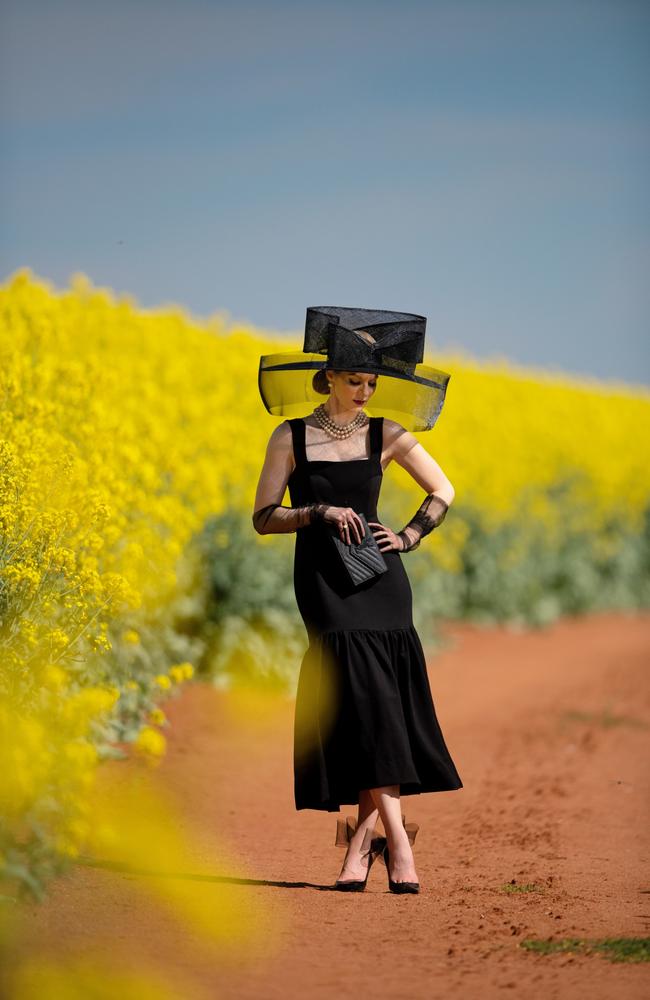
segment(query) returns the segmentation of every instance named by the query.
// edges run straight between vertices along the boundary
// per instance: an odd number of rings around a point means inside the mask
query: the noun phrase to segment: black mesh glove
[[[445,517],[449,506],[442,498],[433,493],[429,493],[416,513],[404,528],[398,533],[398,537],[402,539],[403,547],[400,551],[411,551],[418,547],[421,539],[441,524]]]
[[[322,503],[315,503],[295,508],[287,507],[272,503],[254,512],[252,519],[255,530],[260,534],[293,532],[316,521],[324,519],[324,514],[329,505]]]

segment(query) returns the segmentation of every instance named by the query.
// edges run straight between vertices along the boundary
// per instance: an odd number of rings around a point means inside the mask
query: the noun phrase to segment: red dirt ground
[[[521,632],[451,623],[443,627],[451,645],[428,662],[431,687],[442,729],[465,786],[459,791],[402,798],[406,819],[421,824],[414,851],[422,889],[416,897],[389,894],[384,866],[376,862],[365,893],[348,895],[329,890],[340,870],[345,851],[334,845],[336,818],[356,813],[351,805],[336,813],[295,810],[292,794],[292,700],[266,695],[254,719],[236,710],[237,697],[200,681],[164,705],[171,722],[168,753],[156,775],[182,807],[182,826],[203,841],[203,872],[211,835],[218,835],[248,876],[228,889],[260,913],[260,928],[277,917],[278,933],[262,934],[238,950],[201,947],[146,893],[147,876],[79,865],[52,884],[44,904],[23,904],[13,957],[16,962],[41,954],[78,954],[97,942],[119,967],[151,967],[181,998],[311,998],[353,997],[488,1000],[503,995],[531,1000],[590,996],[594,1000],[645,1000],[650,994],[650,964],[614,963],[600,955],[535,954],[519,947],[524,938],[648,936],[650,923],[650,753],[650,615],[607,614],[584,619],[566,619],[545,631]],[[142,764],[112,761],[103,766],[103,774],[123,777]],[[540,891],[510,893],[502,886],[535,882]],[[212,853],[214,876],[228,877]]]

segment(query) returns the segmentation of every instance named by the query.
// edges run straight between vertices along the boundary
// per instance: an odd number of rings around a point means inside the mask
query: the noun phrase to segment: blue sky
[[[650,3],[621,0],[397,2],[160,0],[3,0],[0,36],[0,199],[3,221],[0,243],[0,281],[24,265],[63,288],[74,271],[84,271],[95,284],[131,294],[146,308],[177,302],[199,318],[217,312],[301,339],[306,306],[334,304],[410,311],[427,315],[427,355],[457,347],[483,359],[507,357],[515,363],[637,383],[650,384],[649,318],[650,177]]]

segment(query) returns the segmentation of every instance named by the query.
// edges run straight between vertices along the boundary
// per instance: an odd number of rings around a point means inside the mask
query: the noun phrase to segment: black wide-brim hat
[[[303,416],[306,404],[323,403],[323,394],[313,389],[312,380],[317,370],[324,369],[378,374],[377,386],[364,409],[371,415],[383,415],[398,422],[411,431],[429,430],[434,426],[443,406],[450,374],[423,363],[426,318],[417,314],[346,307],[308,307],[303,350],[260,356],[258,379],[259,390],[267,411],[273,415],[289,417]]]

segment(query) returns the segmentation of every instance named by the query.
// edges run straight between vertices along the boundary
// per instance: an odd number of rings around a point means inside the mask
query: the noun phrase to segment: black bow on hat
[[[328,355],[328,367],[338,367],[339,360],[344,364],[356,358],[380,365],[382,354],[391,347],[391,356],[415,365],[423,360],[426,318],[415,314],[345,307],[309,307],[307,311],[303,351]]]

